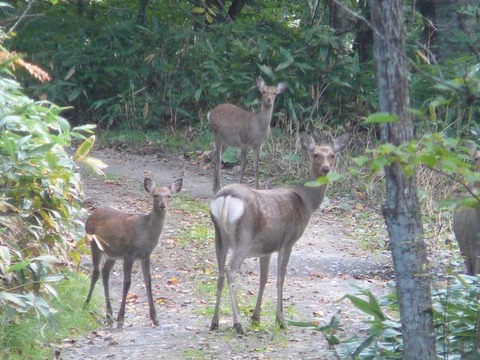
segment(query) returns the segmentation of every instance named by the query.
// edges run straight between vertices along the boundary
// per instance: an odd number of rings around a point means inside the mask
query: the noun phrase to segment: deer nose
[[[323,165],[321,168],[321,172],[326,175],[327,174],[329,173],[331,169],[330,166],[326,165]]]
[[[167,204],[163,203],[160,204],[160,209],[162,210],[166,210],[167,208]]]

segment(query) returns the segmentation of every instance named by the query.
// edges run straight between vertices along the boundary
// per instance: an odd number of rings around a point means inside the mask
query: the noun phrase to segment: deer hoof
[[[155,318],[154,320],[153,318],[151,323],[153,327],[155,327],[159,325],[159,321]]]

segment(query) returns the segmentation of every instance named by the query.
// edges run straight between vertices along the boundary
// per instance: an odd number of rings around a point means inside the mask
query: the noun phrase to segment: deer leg
[[[245,328],[243,326],[240,320],[240,312],[238,304],[237,295],[237,274],[241,265],[245,258],[248,247],[245,251],[233,253],[228,265],[226,266],[225,271],[229,286],[229,291],[231,302],[233,314],[233,328],[240,334],[246,334]]]
[[[276,319],[276,323],[279,324],[280,328],[284,329],[286,327],[284,319],[283,308],[283,290],[284,282],[286,274],[286,269],[288,264],[292,249],[292,247],[281,249],[278,254],[277,275],[277,296]]]
[[[104,290],[106,305],[106,313],[107,325],[112,327],[113,323],[113,319],[111,302],[109,290],[109,277],[111,270],[112,269],[114,265],[116,260],[114,259],[107,258],[104,265],[102,269],[102,279]]]
[[[124,273],[123,290],[122,299],[120,309],[117,318],[117,328],[120,329],[123,327],[124,321],[126,301],[127,296],[131,283],[131,276],[132,268],[134,261],[134,254],[125,254],[123,261],[124,261],[123,266]]]
[[[214,313],[211,324],[210,330],[214,330],[218,328],[219,324],[219,319],[220,303],[223,289],[224,285],[225,275],[225,266],[228,249],[222,242],[220,231],[214,221],[215,233],[215,245],[218,268],[217,290],[216,297],[216,303]]]
[[[215,145],[216,149],[213,155],[214,177],[213,185],[213,189],[214,195],[221,187],[220,173],[221,163],[221,156],[226,147],[223,145],[221,141],[220,141],[215,140]]]
[[[256,189],[259,189],[259,160],[261,149],[261,145],[260,147],[253,149],[253,157],[254,169],[255,183]]]
[[[93,272],[92,272],[90,288],[85,302],[84,305],[84,309],[89,303],[94,290],[95,285],[99,277],[100,273],[100,263],[102,255],[102,253],[98,246],[94,240],[92,240],[91,243],[91,250],[93,266]]]
[[[147,258],[141,261],[141,266],[147,293],[147,298],[149,306],[150,318],[153,326],[158,326],[159,324],[156,312],[152,294],[151,274],[150,271],[150,258]]]
[[[262,300],[263,295],[266,283],[268,279],[269,267],[271,256],[272,255],[268,255],[260,258],[260,286],[255,309],[252,316],[252,322],[260,323],[260,316]]]
[[[248,150],[245,146],[245,148],[241,148],[241,168],[240,183],[243,183],[243,179],[246,166],[247,154],[248,154]]]

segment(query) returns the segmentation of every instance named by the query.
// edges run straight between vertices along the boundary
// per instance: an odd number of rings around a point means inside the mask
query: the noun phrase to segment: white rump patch
[[[233,223],[240,219],[243,214],[245,210],[245,205],[243,200],[228,195],[226,196],[222,196],[217,198],[212,201],[210,206],[212,215],[219,221],[229,223]]]

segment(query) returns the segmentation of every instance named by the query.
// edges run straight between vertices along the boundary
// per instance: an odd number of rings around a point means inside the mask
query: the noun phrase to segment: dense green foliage
[[[191,14],[192,8],[186,3],[184,8],[169,7],[159,2],[149,8],[147,25],[137,25],[132,1],[114,2],[90,2],[87,10],[79,15],[73,3],[63,3],[53,6],[47,2],[37,4],[37,12],[46,12],[48,16],[36,17],[22,26],[21,35],[8,39],[8,45],[49,70],[54,79],[51,83],[41,85],[30,83],[30,91],[36,96],[45,94],[55,103],[75,106],[71,116],[76,121],[135,128],[162,128],[166,125],[197,124],[211,107],[225,101],[231,101],[250,108],[258,96],[253,89],[256,75],[264,77],[268,83],[289,82],[289,91],[278,100],[277,109],[283,109],[287,114],[279,120],[284,128],[295,129],[321,117],[326,124],[341,125],[349,121],[357,122],[362,113],[376,107],[375,83],[371,63],[361,64],[356,56],[348,51],[348,43],[341,43],[328,26],[310,26],[308,19],[307,7],[296,2],[283,1],[278,5],[265,1],[246,9],[242,16],[234,22],[213,25],[207,28]]]
[[[37,318],[36,313],[29,312],[22,314],[21,321],[12,321],[6,324],[2,323],[2,331],[0,331],[0,358],[12,360],[33,360],[52,359],[56,356],[55,351],[61,346],[75,339],[79,335],[97,329],[99,316],[91,316],[91,310],[84,310],[82,305],[87,294],[89,284],[83,274],[68,272],[64,272],[64,278],[56,287],[58,295],[52,298],[48,304],[52,314],[50,320],[54,326],[44,318]],[[100,308],[99,299],[94,298],[95,308]]]
[[[79,261],[83,245],[81,222],[83,211],[81,207],[82,184],[74,161],[81,161],[90,165],[98,165],[87,155],[93,143],[93,137],[85,138],[85,134],[91,133],[93,126],[71,128],[68,122],[58,115],[63,109],[47,101],[34,101],[23,94],[23,90],[7,71],[4,63],[1,68],[4,75],[0,78],[0,163],[1,174],[0,181],[0,266],[0,326],[3,330],[0,339],[0,349],[10,344],[16,327],[23,327],[23,323],[30,317],[38,321],[47,321],[52,330],[56,325],[55,306],[49,300],[60,295],[56,285],[64,286],[65,277],[63,273],[65,266]],[[73,156],[66,151],[76,141],[84,141]],[[26,349],[35,344],[28,332],[20,334],[31,344]],[[25,354],[17,348],[12,350],[23,359]]]
[[[247,4],[234,22],[215,22],[207,27],[194,2],[179,3],[162,1],[151,2],[147,8],[145,24],[137,22],[138,3],[126,1],[84,2],[85,6],[80,10],[75,2],[36,2],[31,12],[47,16],[35,16],[19,24],[17,32],[6,41],[8,46],[49,71],[53,78],[50,83],[39,84],[28,78],[22,78],[32,96],[47,96],[53,103],[74,108],[65,114],[75,123],[96,123],[102,126],[155,130],[202,123],[208,110],[219,103],[231,101],[247,108],[254,108],[258,97],[254,89],[255,77],[262,76],[269,83],[288,81],[289,90],[278,98],[276,109],[284,114],[274,117],[274,125],[292,132],[312,125],[317,128],[330,127],[362,128],[361,119],[377,109],[377,94],[372,57],[361,58],[354,46],[354,31],[348,31],[341,34],[330,26],[328,8],[319,6],[314,14],[302,1],[261,1]],[[470,96],[476,92],[456,91],[445,97],[438,85],[453,85],[458,90],[474,90],[462,80],[478,72],[475,57],[463,57],[440,64],[430,63],[424,50],[418,43],[423,29],[420,15],[407,6],[409,26],[408,47],[412,69],[410,85],[412,106],[428,113],[429,118],[419,123],[420,127],[436,131],[445,128],[455,131],[471,126],[478,116],[478,96]],[[352,2],[351,9],[368,18],[368,13],[361,3]],[[10,12],[19,14],[25,9],[18,7]]]
[[[433,292],[434,317],[436,336],[436,350],[439,358],[457,359],[475,358],[478,353],[478,297],[480,293],[480,284],[478,278],[466,276],[456,276],[445,279],[447,284]],[[359,339],[350,339],[343,355],[358,359],[374,359],[379,358],[402,359],[402,351],[403,345],[401,329],[401,324],[398,313],[398,305],[395,293],[390,294],[379,300],[370,292],[362,289],[359,296],[351,295],[346,296],[353,305],[370,317],[366,322],[370,325],[367,338]]]

